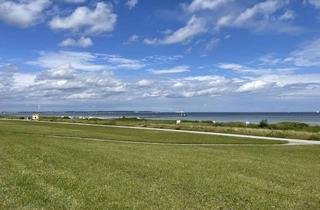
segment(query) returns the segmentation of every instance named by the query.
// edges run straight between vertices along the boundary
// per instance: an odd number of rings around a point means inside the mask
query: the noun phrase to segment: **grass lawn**
[[[114,128],[24,122],[0,121],[0,209],[320,209],[320,146],[278,146],[273,144],[278,142],[202,135]],[[64,138],[69,136],[84,137],[130,141],[176,143],[225,143],[230,146],[205,147],[197,146],[149,145],[89,141]],[[236,144],[258,144],[248,146]]]
[[[172,129],[187,130],[202,131],[211,132],[228,133],[250,135],[263,136],[298,139],[320,140],[320,125],[309,125],[304,123],[292,122],[283,122],[274,124],[270,124],[266,123],[264,128],[257,124],[251,124],[247,125],[244,123],[239,122],[213,123],[210,121],[192,121],[182,120],[181,124],[176,125],[176,121],[172,120],[162,120],[140,119],[133,118],[117,119],[119,118],[111,119],[99,119],[95,118],[89,119],[72,119],[57,117],[43,117],[40,119],[44,121],[69,122],[84,123],[91,124],[114,125],[131,126]],[[18,118],[16,117],[7,117],[10,118]]]

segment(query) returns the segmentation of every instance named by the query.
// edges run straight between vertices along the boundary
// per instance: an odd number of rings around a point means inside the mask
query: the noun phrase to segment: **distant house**
[[[40,118],[40,113],[33,113],[32,116],[32,120],[39,120]]]

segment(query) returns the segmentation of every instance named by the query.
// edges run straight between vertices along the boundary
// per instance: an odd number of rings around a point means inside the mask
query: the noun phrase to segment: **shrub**
[[[259,127],[263,128],[267,128],[269,125],[267,120],[261,120],[259,124]]]

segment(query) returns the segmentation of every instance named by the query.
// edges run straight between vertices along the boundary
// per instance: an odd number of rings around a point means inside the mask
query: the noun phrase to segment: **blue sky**
[[[134,0],[0,0],[0,111],[14,111],[35,110],[39,104],[42,110],[114,110],[191,111],[315,111],[320,109],[320,0],[264,0],[260,1],[224,0],[166,0],[158,1]]]

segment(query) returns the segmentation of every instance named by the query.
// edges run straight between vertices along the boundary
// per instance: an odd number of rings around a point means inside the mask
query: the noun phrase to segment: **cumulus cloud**
[[[113,13],[113,10],[111,5],[101,2],[96,4],[96,9],[91,9],[85,6],[79,7],[71,14],[68,16],[62,17],[58,16],[53,18],[48,25],[53,29],[58,30],[69,30],[73,32],[78,32],[86,34],[98,34],[113,31],[115,25],[117,20],[117,15]]]
[[[126,87],[124,83],[114,77],[113,73],[109,71],[84,72],[73,68],[69,65],[63,65],[58,67],[44,71],[37,75],[35,80],[35,84],[29,87],[32,91],[32,97],[44,97],[49,98],[68,99],[72,100],[75,99],[94,99],[103,98],[119,93],[124,92]]]
[[[11,65],[8,65],[0,69],[0,98],[5,99],[16,99],[20,100],[26,98],[36,98],[40,100],[68,100],[91,99],[104,99],[109,97],[126,91],[126,84],[115,77],[111,71],[104,70],[91,72],[83,71],[76,69],[69,65],[63,65],[36,73],[32,75],[28,74],[19,73],[16,67]]]
[[[168,90],[167,97],[191,97],[204,96],[208,96],[229,95],[233,87],[232,81],[222,76],[210,75],[204,76],[187,77],[170,81],[171,84],[167,85]],[[174,88],[169,88],[171,86]]]
[[[138,0],[127,0],[126,5],[130,10],[134,8],[138,3]]]
[[[11,65],[6,65],[0,71],[0,96],[1,100],[12,99],[20,100],[24,98],[42,100],[60,100],[65,102],[70,101],[86,99],[92,99],[93,101],[110,99],[115,98],[122,99],[154,98],[187,98],[205,96],[215,97],[216,96],[229,96],[236,97],[241,95],[250,93],[262,96],[284,97],[288,98],[297,97],[312,97],[319,96],[320,84],[320,74],[295,74],[291,73],[277,74],[268,74],[255,77],[244,76],[229,78],[223,76],[213,75],[207,75],[177,78],[177,79],[168,78],[156,79],[141,79],[137,82],[123,81],[114,76],[113,72],[108,70],[86,71],[72,67],[71,65],[63,65],[45,70],[29,75],[19,72],[17,68]]]
[[[92,38],[82,37],[81,38],[77,40],[70,38],[63,40],[59,45],[62,47],[69,47],[71,46],[76,47],[80,47],[85,48],[89,47],[93,45],[93,43],[91,39]]]
[[[225,95],[229,93],[232,89],[232,84],[228,86],[227,85],[230,81],[224,77],[213,75],[209,75],[205,76],[187,77],[176,79],[161,80],[153,81],[153,84],[148,80],[141,82],[141,83],[145,83],[142,89],[140,87],[140,80],[138,84],[138,88],[131,88],[131,95],[136,98],[158,97],[175,98],[187,98],[201,96],[210,96]]]
[[[156,39],[158,38],[152,39],[146,39],[145,38],[144,43],[152,45],[162,44],[167,45],[179,43],[184,42],[188,40],[193,38],[194,36],[198,35],[207,31],[205,21],[201,18],[195,17],[197,16],[192,16],[192,18],[188,21],[187,25],[173,32],[165,37],[161,39]]]
[[[33,25],[39,22],[43,17],[43,11],[50,5],[50,1],[48,0],[34,0],[16,1],[10,0],[12,1],[3,0],[1,1],[0,2],[0,20],[1,20],[11,25],[17,26],[23,28],[25,28]]]
[[[1,67],[0,65],[0,99],[6,100],[6,99],[23,97],[25,92],[29,86],[30,85],[32,84],[35,77],[34,75],[30,74],[19,73],[18,69],[15,65],[9,64],[3,66]]]

